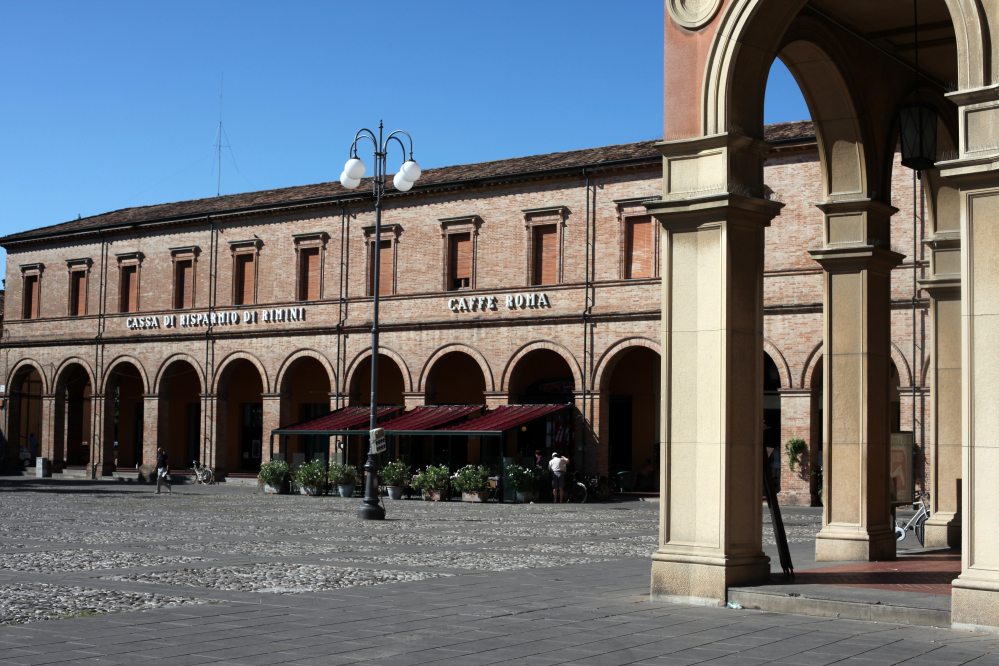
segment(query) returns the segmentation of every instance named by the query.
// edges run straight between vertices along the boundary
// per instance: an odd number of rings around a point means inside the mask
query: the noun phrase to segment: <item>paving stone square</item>
[[[383,523],[356,522],[357,498],[263,495],[248,487],[175,486],[173,495],[157,495],[146,485],[4,478],[0,478],[0,664],[295,664],[381,664],[396,666],[431,664],[623,665],[738,664],[999,664],[999,636],[942,629],[724,608],[652,603],[648,598],[650,557],[657,544],[658,504],[650,501],[578,505],[429,503],[415,500],[387,501],[388,519]],[[794,553],[806,553],[818,528],[815,513],[788,511],[786,519]]]

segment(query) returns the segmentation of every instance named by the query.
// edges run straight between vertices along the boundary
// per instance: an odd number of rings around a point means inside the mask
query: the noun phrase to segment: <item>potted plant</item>
[[[488,487],[489,469],[484,466],[467,465],[459,470],[452,479],[452,486],[462,493],[462,502],[485,502],[488,496]]]
[[[412,487],[421,491],[424,500],[441,501],[444,497],[444,491],[447,489],[450,476],[447,466],[443,465],[436,466],[430,465],[420,472],[412,483]]]
[[[538,501],[538,492],[541,481],[541,475],[539,470],[535,468],[527,468],[517,465],[509,465],[507,468],[509,481],[517,496],[517,501],[522,503]]]
[[[336,463],[330,466],[329,474],[330,482],[338,487],[338,490],[341,497],[347,498],[352,496],[356,483],[357,471],[355,467],[351,465]]]
[[[326,462],[320,459],[316,459],[306,463],[302,464],[294,474],[294,478],[302,493],[307,495],[314,496],[321,494],[327,477],[327,469]]]
[[[382,469],[381,474],[382,479],[386,485],[389,497],[394,500],[401,500],[403,496],[404,487],[411,474],[410,466],[404,462],[398,460],[389,463]]]
[[[290,467],[287,462],[282,461],[272,460],[261,465],[260,471],[257,478],[264,484],[265,493],[276,494],[288,493],[288,485],[290,478]]]

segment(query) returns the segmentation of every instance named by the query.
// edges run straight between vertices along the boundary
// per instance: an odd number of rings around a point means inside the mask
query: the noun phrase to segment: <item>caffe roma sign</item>
[[[496,311],[502,308],[513,310],[529,308],[552,308],[549,298],[546,293],[523,293],[503,296],[480,296],[460,297],[448,299],[446,306],[451,312],[481,311]]]

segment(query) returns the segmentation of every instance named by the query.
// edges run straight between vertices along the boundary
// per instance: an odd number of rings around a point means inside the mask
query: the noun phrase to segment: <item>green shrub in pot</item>
[[[533,468],[527,468],[517,465],[508,465],[507,468],[509,481],[514,491],[525,493],[534,492],[539,489],[541,482],[541,475],[540,470]]]
[[[277,488],[283,486],[290,480],[291,472],[290,466],[285,461],[272,461],[262,464],[258,477],[265,485]]]
[[[357,470],[353,465],[334,463],[329,470],[329,478],[331,483],[337,486],[353,486],[356,484]]]
[[[412,481],[412,487],[418,490],[443,490],[447,488],[450,478],[448,467],[444,465],[435,466],[431,465],[418,473],[417,478]]]
[[[381,476],[385,485],[391,487],[400,487],[405,486],[411,477],[411,469],[409,465],[402,461],[397,460],[389,463],[381,470]]]
[[[295,481],[300,487],[312,489],[318,489],[325,483],[327,475],[327,469],[326,462],[320,459],[316,459],[306,463],[302,464],[294,474]]]
[[[452,479],[452,486],[457,490],[463,493],[469,493],[487,490],[488,484],[489,471],[487,467],[483,466],[468,465],[459,470]]]

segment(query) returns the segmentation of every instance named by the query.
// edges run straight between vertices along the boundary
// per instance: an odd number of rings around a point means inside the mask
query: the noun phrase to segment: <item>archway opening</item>
[[[478,362],[469,354],[457,350],[443,355],[435,362],[428,375],[426,383],[426,403],[440,405],[485,404],[486,381]]]
[[[136,366],[128,361],[115,365],[109,374],[105,391],[105,419],[107,430],[105,436],[114,441],[115,464],[120,467],[138,467],[146,463],[143,453],[144,414],[143,383],[142,375]],[[153,464],[151,459],[147,464]]]
[[[92,386],[86,369],[80,363],[70,363],[62,371],[57,379],[53,435],[54,435],[52,458],[57,461],[61,456],[65,467],[86,468],[91,461],[97,462],[97,457],[92,455]]]
[[[170,466],[172,470],[188,469],[194,459],[201,460],[202,417],[201,384],[198,372],[188,361],[178,360],[171,363],[164,372],[159,389],[159,425],[160,439],[157,446],[164,448],[170,460]]]
[[[649,492],[658,490],[659,446],[659,403],[661,363],[659,354],[649,348],[636,346],[623,350],[612,360],[614,364],[608,377],[604,379],[601,389],[608,402],[606,413],[607,421],[606,431],[608,467],[609,473],[617,478],[622,489]]]
[[[512,369],[509,385],[509,400],[511,404],[573,404],[575,385],[572,370],[568,362],[559,353],[546,349],[536,349],[523,356]],[[573,424],[571,415],[563,410],[545,419],[533,421],[507,437],[504,446],[504,455],[522,460],[533,459],[534,451],[540,451],[543,458],[548,458],[556,450],[576,462],[572,453]]]
[[[766,450],[773,450],[770,456],[773,476],[777,492],[781,490],[781,401],[780,394],[781,384],[780,375],[777,365],[768,353],[764,351],[763,384],[763,415],[764,429],[763,434],[764,446]]]
[[[819,358],[816,362],[811,377],[810,387],[811,391],[811,416],[810,439],[808,448],[810,473],[810,505],[814,507],[822,505],[823,475],[823,450],[824,432],[823,359]]]
[[[42,378],[38,369],[32,366],[23,366],[15,374],[11,381],[11,386],[8,392],[9,402],[7,455],[10,461],[22,460],[24,466],[33,465],[36,457],[42,455],[42,398]]]
[[[290,422],[302,422],[330,413],[331,409],[331,384],[328,372],[320,361],[311,357],[301,357],[292,363],[285,374],[281,386],[282,399],[286,402]],[[299,435],[289,437],[287,441],[287,459],[294,466],[316,459],[330,461],[330,437],[321,435]]]
[[[401,406],[405,404],[404,392],[406,387],[403,372],[393,358],[384,354],[379,354],[378,365],[378,387],[377,404],[381,406]],[[360,361],[352,376],[350,391],[350,402],[354,405],[371,405],[371,357],[369,356]],[[361,468],[366,460],[366,451],[367,437],[351,436],[342,444],[344,459],[349,463]]]
[[[216,465],[226,471],[249,473],[259,472],[261,462],[263,437],[263,382],[257,367],[247,359],[237,359],[227,365],[219,382],[219,406],[225,405],[216,416],[221,431],[218,438],[219,450],[215,452]]]

